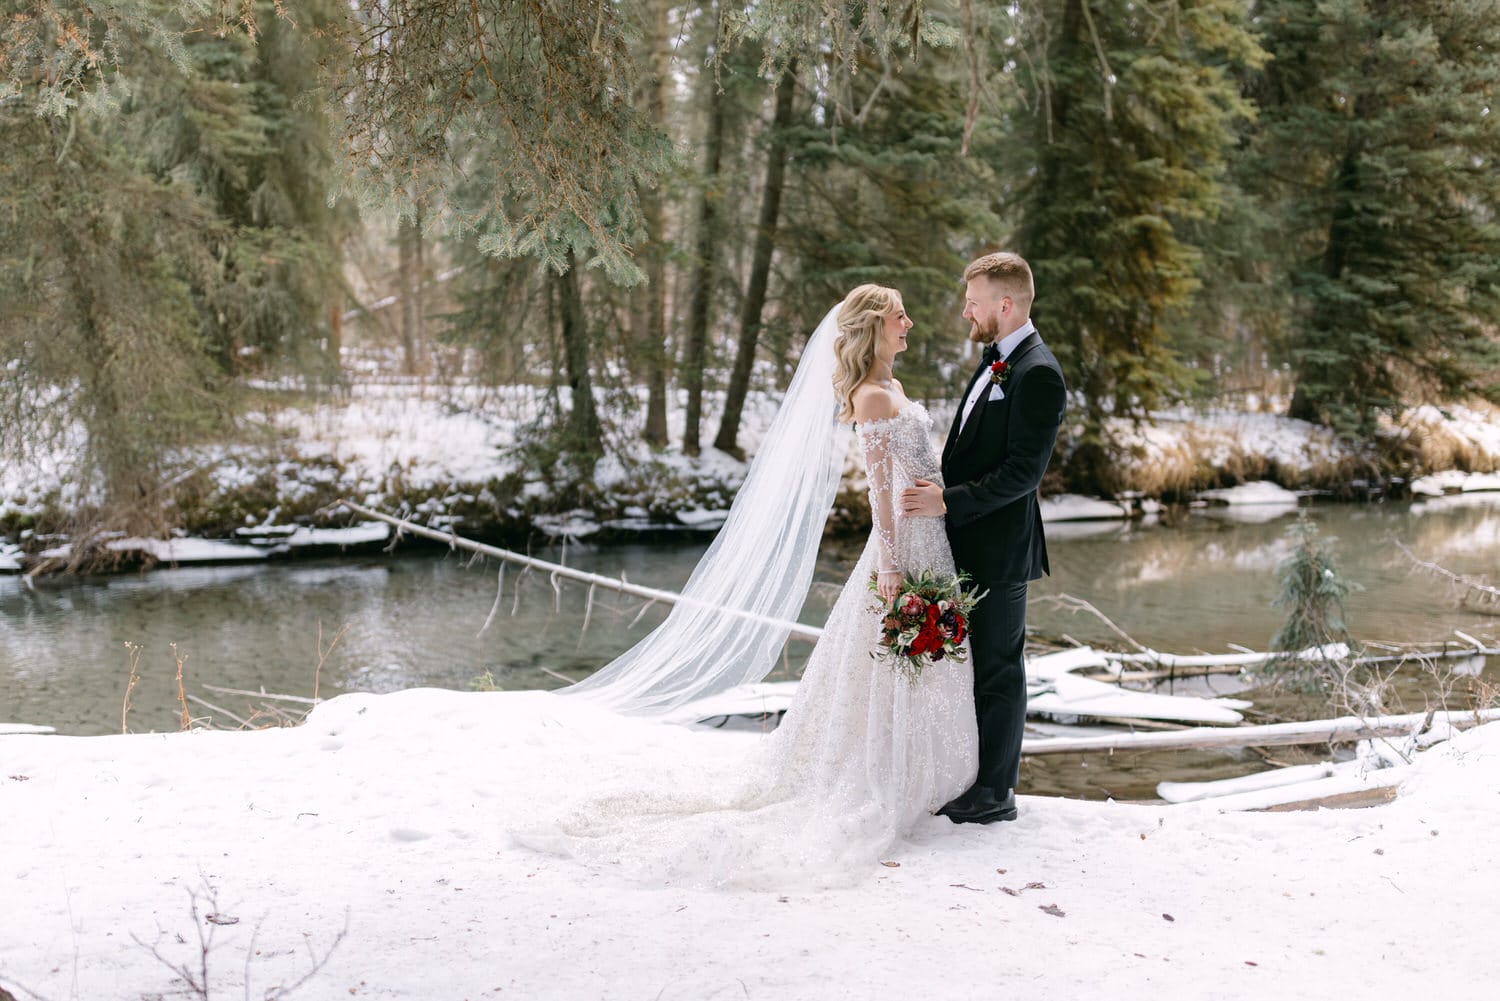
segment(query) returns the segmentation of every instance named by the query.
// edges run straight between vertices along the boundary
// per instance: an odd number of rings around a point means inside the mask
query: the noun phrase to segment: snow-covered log
[[[1238,727],[1202,727],[1170,732],[1124,733],[1115,735],[1029,740],[1023,744],[1023,754],[1042,754],[1193,749],[1216,749],[1352,742],[1368,738],[1408,735],[1428,722],[1428,713],[1416,713],[1367,719],[1357,717]],[[1431,722],[1461,729],[1500,719],[1500,709],[1484,709],[1466,712],[1448,711],[1433,713]]]

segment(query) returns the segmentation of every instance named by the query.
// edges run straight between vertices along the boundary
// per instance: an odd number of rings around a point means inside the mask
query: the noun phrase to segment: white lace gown
[[[940,517],[904,517],[894,503],[901,490],[919,478],[941,483],[939,463],[931,442],[931,418],[920,404],[909,402],[895,418],[863,424],[857,430],[866,461],[874,531],[834,606],[783,722],[729,772],[704,766],[701,775],[678,772],[655,788],[644,775],[636,788],[587,799],[539,829],[511,832],[523,844],[609,868],[630,878],[681,885],[768,888],[839,885],[868,877],[876,861],[926,816],[968,788],[976,775],[978,746],[969,661],[931,662],[914,682],[874,656],[880,633],[879,600],[867,586],[878,565],[953,574],[955,567]]]

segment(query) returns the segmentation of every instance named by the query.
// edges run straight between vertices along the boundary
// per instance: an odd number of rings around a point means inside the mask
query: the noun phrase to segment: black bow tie
[[[998,345],[991,341],[984,349],[982,356],[982,364],[990,365],[1001,359],[1001,353]]]

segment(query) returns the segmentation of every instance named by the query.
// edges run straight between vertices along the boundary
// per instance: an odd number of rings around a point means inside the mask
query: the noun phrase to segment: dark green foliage
[[[1304,514],[1285,533],[1293,546],[1292,552],[1277,566],[1277,580],[1281,588],[1273,606],[1287,610],[1287,620],[1271,641],[1271,650],[1290,652],[1352,642],[1344,621],[1343,599],[1351,592],[1351,585],[1338,572],[1334,556],[1334,539],[1321,538],[1315,523]]]
[[[1356,663],[1355,643],[1345,626],[1343,600],[1359,586],[1345,580],[1338,571],[1334,554],[1334,539],[1321,537],[1314,522],[1305,513],[1285,532],[1293,551],[1276,567],[1280,591],[1272,606],[1287,610],[1287,619],[1270,642],[1270,649],[1284,654],[1267,665],[1266,672],[1279,682],[1331,698],[1340,709],[1379,710],[1379,690],[1365,686]],[[1292,656],[1307,651],[1307,657]]]
[[[1284,351],[1298,376],[1292,415],[1328,423],[1349,433],[1369,435],[1380,417],[1412,398],[1461,399],[1475,391],[1500,400],[1500,350],[1493,334],[1500,317],[1500,240],[1494,167],[1500,148],[1500,125],[1493,102],[1500,89],[1500,5],[1492,0],[1420,0],[1398,3],[1316,3],[1309,0],[1267,0],[1257,5],[1259,26],[1276,57],[1254,81],[1253,95],[1261,107],[1260,124],[1243,171],[1244,183],[1261,195],[1270,237],[1296,302]]]
[[[337,375],[336,345],[331,342],[328,317],[342,306],[339,242],[352,227],[352,212],[329,204],[333,152],[322,106],[314,97],[318,61],[328,55],[324,33],[340,12],[336,0],[299,4],[296,26],[270,15],[270,4],[261,4],[260,32],[254,41],[242,34],[218,35],[201,29],[186,35],[186,73],[156,73],[143,79],[113,126],[120,143],[143,142],[149,166],[158,177],[191,187],[226,225],[210,250],[219,261],[216,282],[199,290],[205,334],[221,368],[229,374],[264,371],[289,360],[302,372],[327,378]]]
[[[87,438],[78,487],[99,486],[103,507],[83,530],[105,527],[159,532],[169,498],[168,472],[185,458],[181,449],[225,428],[235,405],[229,377],[254,353],[260,357],[321,356],[329,307],[337,307],[337,224],[324,195],[329,148],[318,107],[298,104],[314,62],[313,53],[263,6],[262,48],[238,36],[218,37],[212,12],[197,22],[178,17],[179,4],[41,6],[31,20],[14,19],[5,26],[2,66],[16,93],[0,103],[0,140],[9,152],[0,164],[0,354],[0,451],[17,458],[80,425]],[[91,54],[103,61],[47,65],[50,42],[59,59]],[[304,6],[304,25],[317,25],[316,4]]]
[[[69,422],[77,418],[86,430],[88,463],[99,475],[106,503],[123,516],[123,527],[151,525],[161,505],[161,469],[168,450],[187,442],[223,418],[215,373],[206,352],[193,291],[213,279],[214,264],[203,235],[222,231],[218,222],[186,190],[153,180],[131,156],[102,137],[97,123],[81,115],[64,122],[23,113],[0,115],[0,141],[9,152],[0,168],[0,334],[0,399],[7,413],[0,423],[0,449],[25,457],[30,446],[69,432]]]
[[[1019,151],[1008,160],[1018,182],[1008,200],[1019,217],[1018,248],[1032,263],[1038,288],[1032,315],[1059,355],[1073,388],[1081,391],[1090,434],[1110,414],[1141,414],[1177,393],[1192,380],[1174,343],[1173,328],[1199,287],[1202,250],[1195,224],[1215,218],[1221,204],[1221,178],[1237,125],[1252,113],[1238,92],[1233,70],[1264,59],[1246,22],[1244,4],[1230,0],[1119,4],[1064,0],[1039,0],[1021,7],[1018,48],[1000,47],[1003,59],[1024,58],[1025,107],[1015,108],[1010,126]]]
[[[981,155],[963,156],[963,81],[936,60],[927,60],[882,83],[885,98],[874,104],[864,122],[837,129],[811,123],[791,130],[791,161],[783,242],[786,249],[779,316],[767,325],[770,344],[801,343],[831,306],[858,284],[875,282],[900,289],[907,311],[916,323],[907,352],[898,360],[898,373],[909,396],[936,398],[952,392],[954,359],[959,355],[967,326],[960,318],[963,267],[1001,230],[1000,220],[986,207],[995,178]],[[833,108],[814,108],[814,117],[829,121]],[[879,70],[871,66],[866,87],[875,87]]]

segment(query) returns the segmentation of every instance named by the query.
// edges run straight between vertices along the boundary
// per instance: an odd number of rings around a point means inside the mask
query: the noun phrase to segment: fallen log
[[[670,591],[631,584],[623,580],[565,567],[522,554],[466,539],[451,532],[442,532],[382,513],[346,500],[339,502],[351,511],[389,523],[404,531],[458,548],[477,553],[547,573],[553,579],[562,578],[578,581],[596,587],[668,604],[699,604]],[[726,608],[721,611],[753,621],[772,624],[786,629],[791,636],[815,642],[822,635],[822,630],[804,624],[774,619],[739,610]]]
[[[1446,723],[1460,729],[1500,720],[1500,708],[1469,711],[1446,711],[1431,713],[1419,713],[1364,719],[1358,717],[1237,727],[1203,727],[1167,732],[1134,733],[1070,738],[1024,739],[1022,753],[1028,755],[1129,751],[1186,750],[1206,750],[1295,745],[1350,743],[1365,739],[1405,735],[1434,723]]]

